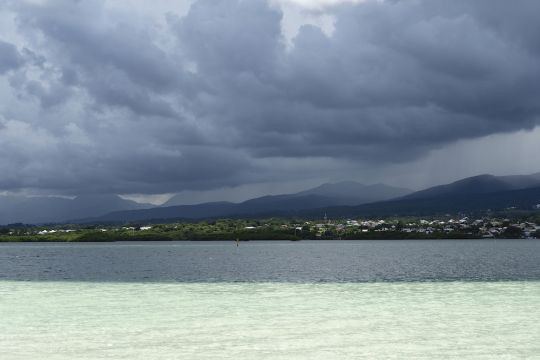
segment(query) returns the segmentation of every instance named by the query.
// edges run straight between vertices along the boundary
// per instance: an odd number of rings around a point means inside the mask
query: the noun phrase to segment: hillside
[[[533,210],[534,206],[540,203],[540,187],[525,189],[473,194],[469,193],[444,195],[425,198],[400,199],[354,206],[328,207],[297,212],[282,213],[281,215],[315,217],[321,217],[325,214],[332,217],[383,216],[424,216],[446,214],[446,213],[469,212],[499,211],[511,208],[526,210]]]
[[[540,186],[540,174],[526,175],[500,176],[489,175],[485,174],[467,178],[448,184],[433,187],[412,193],[403,197],[403,199],[421,199],[439,197],[443,197],[484,194],[498,192],[530,188]]]
[[[215,202],[192,205],[165,206],[141,210],[112,212],[103,216],[79,220],[83,222],[115,222],[176,219],[194,219],[233,216],[251,216],[255,214],[267,214],[311,209],[332,206],[357,205],[369,202],[383,200],[407,194],[411,190],[381,184],[373,185],[365,185],[355,182],[326,183],[318,187],[297,193],[280,195],[265,196],[248,200],[240,203],[220,202]],[[179,201],[172,199],[164,205]]]
[[[41,223],[62,222],[68,219],[98,216],[112,211],[141,209],[151,206],[147,204],[140,204],[133,201],[123,199],[115,195],[86,195],[77,197],[73,199],[56,197],[35,197],[13,196],[0,196],[0,224],[19,223],[37,224]]]

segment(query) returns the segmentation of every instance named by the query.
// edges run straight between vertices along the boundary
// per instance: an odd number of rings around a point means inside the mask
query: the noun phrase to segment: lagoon
[[[540,240],[424,240],[298,241],[257,241],[243,242],[237,247],[234,241],[198,242],[181,241],[175,242],[56,243],[0,243],[0,280],[52,281],[145,282],[262,282],[317,283],[421,281],[465,281],[540,280]]]
[[[111,283],[87,282],[20,282],[0,281],[0,358],[5,360],[18,359],[305,359],[372,359],[377,358],[400,359],[408,358],[439,359],[531,359],[540,357],[540,282],[450,282],[315,284],[267,283]]]
[[[401,240],[397,241],[358,241],[244,242],[238,247],[232,242],[97,243],[81,244],[0,244],[0,359],[299,359],[404,359],[493,359],[540,358],[540,242],[533,240],[448,240],[426,241]]]

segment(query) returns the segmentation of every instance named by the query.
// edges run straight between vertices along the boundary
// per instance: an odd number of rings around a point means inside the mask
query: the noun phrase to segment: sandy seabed
[[[454,282],[315,284],[269,283],[154,283],[34,282],[0,281],[0,359],[251,359],[419,359],[455,358],[468,359],[491,359],[540,358],[540,282]]]

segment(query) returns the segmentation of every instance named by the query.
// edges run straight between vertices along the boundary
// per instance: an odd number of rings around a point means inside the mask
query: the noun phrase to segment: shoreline
[[[457,241],[476,241],[517,240],[540,240],[537,238],[483,238],[447,237],[445,238],[367,238],[345,239],[301,239],[297,240],[285,239],[247,239],[239,240],[239,243],[256,242],[329,242],[338,241],[342,242],[367,241],[408,241],[412,240],[417,241],[446,241],[450,240]],[[57,243],[59,244],[74,243],[82,244],[87,243],[161,243],[188,242],[212,243],[225,242],[229,242],[234,245],[237,240],[225,239],[163,239],[149,240],[133,239],[111,240],[87,240],[83,241],[71,240],[57,240],[0,240],[0,244],[38,244]]]

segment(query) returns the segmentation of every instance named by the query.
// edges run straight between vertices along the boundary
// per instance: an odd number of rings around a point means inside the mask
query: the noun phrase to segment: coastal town
[[[513,222],[508,219],[485,218],[479,219],[469,219],[469,216],[457,219],[451,218],[447,220],[430,220],[422,219],[412,220],[405,222],[397,220],[348,220],[344,222],[327,222],[313,224],[306,222],[311,231],[315,231],[318,236],[323,236],[329,230],[338,233],[356,232],[367,233],[373,232],[378,233],[398,232],[410,234],[417,234],[428,235],[437,233],[450,235],[455,233],[471,235],[475,235],[484,238],[493,238],[508,235],[529,238],[535,237],[540,234],[540,224],[533,222],[526,221],[522,222]]]
[[[14,224],[0,227],[0,241],[120,241],[199,240],[282,240],[323,239],[327,240],[338,239],[348,240],[361,239],[440,239],[449,238],[453,239],[526,238],[540,238],[540,219],[537,215],[519,219],[512,219],[501,217],[481,217],[477,218],[465,216],[459,217],[446,216],[435,218],[331,219],[325,216],[321,219],[224,219],[193,222],[179,222],[167,223],[90,225],[86,224],[60,224],[44,226],[28,226],[20,224]]]

